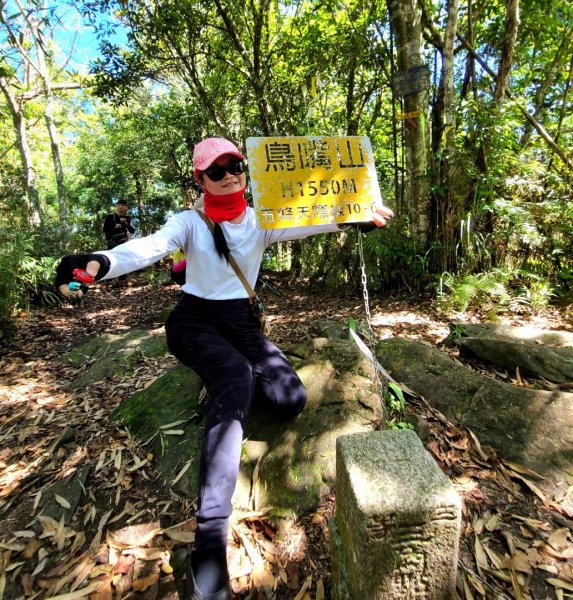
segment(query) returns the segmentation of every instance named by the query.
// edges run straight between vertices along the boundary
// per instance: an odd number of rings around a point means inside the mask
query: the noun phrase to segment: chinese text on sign
[[[380,193],[370,141],[367,137],[350,136],[342,137],[252,137],[247,139],[246,144],[253,198],[259,224],[264,229],[304,226],[331,223],[346,223],[372,220],[371,205],[380,200]]]

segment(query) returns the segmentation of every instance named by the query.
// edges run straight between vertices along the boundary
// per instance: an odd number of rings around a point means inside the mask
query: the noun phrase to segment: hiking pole
[[[278,296],[280,297],[284,297],[284,294],[282,293],[267,282],[264,278],[260,277],[258,277],[258,281],[264,286],[262,287],[267,287],[272,291]]]

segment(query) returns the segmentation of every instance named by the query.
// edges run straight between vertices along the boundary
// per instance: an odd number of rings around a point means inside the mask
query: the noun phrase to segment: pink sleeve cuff
[[[172,268],[173,272],[177,273],[182,271],[185,270],[186,266],[186,261],[185,259],[175,264],[174,263]]]

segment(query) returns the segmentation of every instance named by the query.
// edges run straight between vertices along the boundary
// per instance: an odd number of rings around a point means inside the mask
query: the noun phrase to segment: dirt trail
[[[26,596],[46,598],[76,591],[78,599],[90,587],[95,600],[114,597],[175,598],[181,589],[178,574],[192,530],[193,499],[175,498],[151,467],[151,457],[124,432],[109,422],[108,415],[124,398],[176,364],[172,357],[142,360],[125,378],[110,377],[97,386],[72,395],[63,384],[79,372],[58,362],[59,355],[103,332],[121,332],[136,326],[161,327],[159,316],[161,309],[177,302],[177,286],[151,288],[135,275],[126,288],[109,282],[96,286],[82,304],[33,309],[19,320],[8,347],[3,348],[0,363],[0,590],[5,586],[4,599]],[[423,405],[411,402],[409,410],[428,422],[427,446],[464,497],[464,530],[461,542],[459,593],[461,598],[487,597],[562,598],[564,590],[573,590],[571,521],[544,508],[529,489],[521,489],[510,495],[492,479],[487,461],[475,461],[473,440]],[[269,582],[263,565],[273,557],[275,530],[262,514],[236,525],[236,540],[248,537],[261,551],[262,564],[249,555],[250,564],[239,564],[239,555],[231,557],[246,574],[235,582],[242,598],[257,585],[261,599],[269,585],[277,585],[276,600],[295,598],[306,584],[312,598],[329,597],[328,535],[327,518],[332,515],[335,499],[334,492],[319,510],[293,526],[281,548],[283,559],[277,580]],[[315,336],[312,323],[319,319],[345,320],[365,318],[362,298],[309,292],[277,276],[269,281],[285,295],[281,298],[265,288],[260,292],[272,317],[272,339],[282,348]],[[403,336],[435,346],[447,336],[449,317],[441,313],[428,301],[371,297],[372,323],[377,337]],[[87,465],[91,465],[73,520],[44,517],[34,520],[56,481],[73,482]],[[559,311],[549,310],[506,317],[502,323],[560,329],[568,327]],[[97,588],[89,578],[94,553],[102,553],[98,564],[108,583]],[[527,552],[547,552],[546,571],[528,568]],[[507,510],[524,516],[522,531],[513,531],[503,523]],[[171,564],[161,554],[171,552]]]

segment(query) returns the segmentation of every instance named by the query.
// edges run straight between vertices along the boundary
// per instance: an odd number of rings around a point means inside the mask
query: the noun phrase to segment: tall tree
[[[7,67],[11,62],[10,79],[4,78],[1,87],[9,105],[16,130],[25,173],[32,223],[39,224],[41,217],[41,208],[35,181],[35,172],[27,139],[26,124],[24,109],[27,102],[38,97],[44,97],[44,119],[50,140],[51,152],[55,175],[63,248],[67,246],[69,232],[68,228],[64,178],[58,134],[54,119],[54,92],[58,90],[79,88],[79,83],[70,81],[53,83],[50,68],[51,57],[49,49],[50,37],[55,26],[50,21],[50,10],[45,1],[32,0],[26,5],[20,0],[14,0],[17,11],[7,15],[8,4],[4,3],[0,11],[0,21],[5,29],[6,45],[3,49],[2,60]]]
[[[445,4],[445,15],[443,31],[438,29],[428,13],[428,8],[424,3],[422,17],[427,37],[431,42],[439,56],[441,68],[438,79],[438,87],[435,91],[435,100],[432,107],[431,165],[432,207],[432,241],[439,243],[442,248],[449,248],[454,245],[458,222],[451,216],[459,214],[464,202],[464,191],[456,188],[455,177],[459,161],[457,147],[457,126],[456,122],[457,104],[455,73],[455,44],[458,22],[458,0],[448,0]],[[449,252],[442,252],[438,257],[437,264],[442,271],[448,268]]]
[[[534,108],[533,117],[537,120],[543,122],[545,115],[554,102],[559,103],[559,97],[555,93],[559,86],[567,87],[571,81],[567,66],[573,59],[573,30],[564,27],[559,33],[557,45],[543,48],[535,48],[536,60],[532,60],[532,71],[529,75],[530,80],[535,82],[535,91],[533,103]],[[529,141],[534,130],[532,123],[527,122],[520,140],[520,144],[523,148]],[[549,63],[539,78],[536,73],[539,69],[537,56],[543,60],[542,52],[548,55]],[[538,45],[543,42],[539,41],[534,42]],[[566,101],[566,94],[562,99]]]
[[[388,37],[384,3],[353,0],[298,1],[168,0],[158,5],[131,0],[119,0],[113,4],[129,29],[130,48],[122,49],[108,45],[104,61],[99,64],[100,90],[112,98],[127,100],[134,86],[147,76],[168,86],[183,80],[189,103],[199,107],[202,117],[193,136],[218,133],[240,142],[245,135],[286,134],[370,134],[382,175],[394,165],[400,167],[399,154],[405,156],[410,234],[440,260],[432,262],[434,269],[456,268],[465,263],[460,232],[471,223],[478,235],[496,236],[495,210],[508,190],[507,175],[524,168],[520,153],[535,163],[538,136],[525,148],[519,146],[519,138],[528,134],[522,111],[513,102],[499,103],[500,93],[507,99],[510,86],[530,104],[533,90],[538,91],[539,117],[544,117],[549,129],[535,126],[535,131],[546,140],[553,124],[568,138],[567,79],[564,66],[570,63],[566,44],[562,53],[557,43],[570,25],[570,10],[564,0],[533,0],[521,8],[516,0],[458,5],[458,1],[392,0],[388,8],[397,51],[397,72],[392,83],[401,103],[398,116],[402,129],[393,145],[389,82]],[[556,15],[545,32],[547,1]],[[393,163],[388,148],[396,147],[396,159]],[[564,55],[547,70],[549,59]],[[482,252],[487,261],[495,252]]]
[[[78,129],[77,140],[79,185],[75,191],[78,201],[87,213],[98,216],[91,224],[101,234],[100,217],[106,213],[117,199],[127,200],[132,208],[138,234],[143,235],[150,233],[164,222],[165,212],[186,206],[189,193],[190,150],[187,146],[185,136],[185,126],[192,128],[192,114],[186,113],[185,104],[177,104],[173,96],[154,98],[150,93],[143,98],[132,100],[129,105],[120,107],[102,106],[94,101],[94,114]]]
[[[9,78],[0,74],[0,88],[4,95],[13,122],[17,145],[22,163],[22,167],[23,187],[26,191],[28,202],[28,217],[31,226],[38,226],[41,222],[42,218],[42,214],[38,190],[36,184],[36,170],[34,166],[31,149],[28,142],[27,123],[24,111],[24,98],[22,94],[16,94],[11,86]],[[4,67],[4,73],[10,74],[8,70]]]
[[[427,67],[423,42],[422,13],[418,0],[389,0],[388,7],[392,28],[396,41],[397,63],[398,70],[397,77],[405,80],[397,91],[403,98],[403,110],[407,126],[404,134],[406,150],[406,166],[408,178],[408,209],[413,237],[426,247],[430,239],[430,217],[428,197],[429,183],[428,175],[429,157],[429,131],[427,126],[429,111],[429,84],[425,80]]]
[[[47,52],[46,46],[47,42],[42,33],[38,16],[26,12],[22,5],[18,0],[18,6],[25,17],[29,27],[30,34],[36,48],[36,69],[41,81],[43,94],[45,103],[44,108],[44,118],[50,141],[51,152],[56,181],[60,222],[60,230],[62,234],[63,247],[67,249],[69,240],[69,233],[66,200],[66,191],[57,129],[54,120],[54,94],[52,80],[48,67]],[[44,5],[43,10],[47,10]],[[76,83],[75,87],[79,87]]]
[[[504,100],[512,64],[515,43],[517,38],[520,20],[519,13],[519,0],[507,0],[506,7],[506,25],[503,40],[502,51],[499,63],[494,96],[494,102],[497,106]]]
[[[232,125],[239,117],[230,112],[235,104],[227,102],[228,91],[217,97],[211,92],[222,85],[235,87],[238,94],[245,95],[246,89],[256,108],[259,125],[266,134],[276,129],[277,116],[274,112],[268,91],[274,53],[271,30],[275,14],[271,0],[259,0],[255,2],[226,1],[202,2],[168,0],[157,8],[131,0],[119,0],[117,4],[121,18],[130,31],[130,50],[120,50],[114,45],[104,45],[104,58],[96,63],[96,71],[99,75],[99,91],[110,96],[116,96],[118,79],[126,83],[138,82],[141,76],[161,78],[174,72],[186,83],[192,93],[203,105],[214,125],[225,135],[232,137]]]

